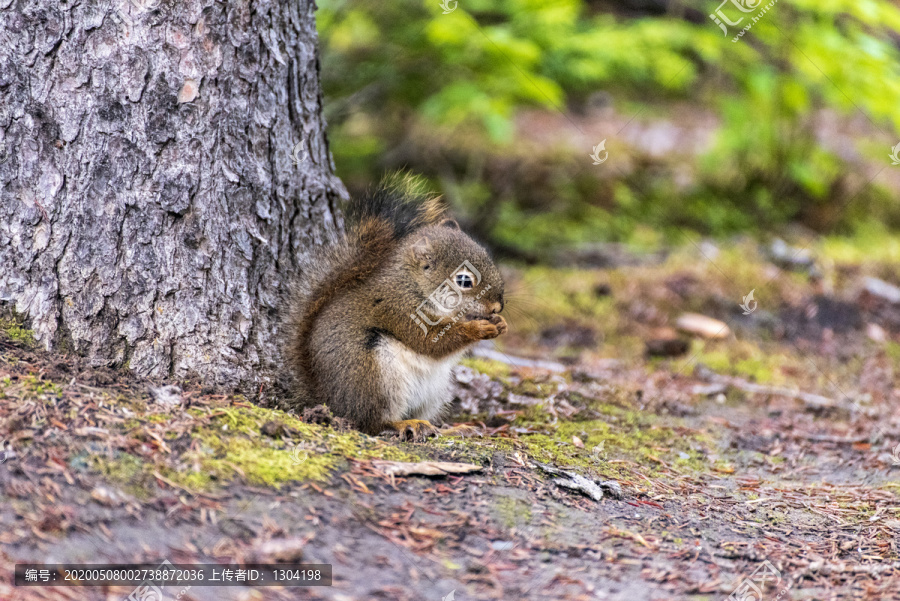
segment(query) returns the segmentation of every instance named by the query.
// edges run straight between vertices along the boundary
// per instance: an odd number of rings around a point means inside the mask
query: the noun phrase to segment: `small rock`
[[[784,267],[799,270],[811,269],[814,265],[814,260],[809,250],[805,248],[798,248],[790,246],[782,239],[776,239],[771,245],[769,249],[769,254],[772,261],[781,265]]]
[[[865,291],[874,296],[882,299],[893,304],[900,303],[900,288],[892,284],[878,278],[868,277],[864,281],[864,287]]]
[[[704,240],[699,244],[699,249],[702,256],[709,261],[713,261],[717,259],[720,253],[720,250],[717,245],[712,242],[708,240]]]
[[[730,329],[727,324],[719,320],[699,314],[693,313],[685,313],[678,318],[676,322],[676,327],[684,332],[709,339],[720,339],[727,338],[731,333]]]
[[[101,486],[96,486],[91,492],[91,497],[102,504],[110,507],[114,507],[122,505],[129,501],[128,497],[122,493],[113,489]]]
[[[573,435],[572,440],[574,446],[578,448],[584,448],[584,442],[577,436]]]
[[[172,385],[166,385],[168,386],[156,387],[150,387],[149,392],[154,401],[159,404],[169,408],[174,407],[182,403],[181,395],[182,391],[178,386]]]
[[[866,333],[869,339],[875,342],[885,342],[887,338],[887,334],[883,328],[877,324],[869,323],[866,327]]]

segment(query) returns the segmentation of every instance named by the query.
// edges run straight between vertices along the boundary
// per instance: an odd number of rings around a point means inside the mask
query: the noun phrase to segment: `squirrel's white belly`
[[[390,415],[386,417],[386,421],[398,421],[408,419],[421,419],[432,421],[439,417],[451,399],[450,382],[452,368],[464,354],[465,350],[437,359],[417,353],[397,340],[389,337],[384,337],[376,352],[386,396],[391,400]]]

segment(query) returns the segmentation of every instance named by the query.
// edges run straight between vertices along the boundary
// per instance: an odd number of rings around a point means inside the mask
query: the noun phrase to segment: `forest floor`
[[[165,587],[169,599],[459,600],[865,599],[900,598],[900,392],[900,292],[886,284],[900,281],[900,248],[886,242],[867,250],[820,240],[807,249],[764,249],[740,240],[726,251],[704,242],[674,252],[635,257],[607,270],[506,267],[510,332],[456,369],[455,419],[480,426],[483,437],[437,437],[421,443],[366,436],[190,385],[161,390],[112,370],[90,368],[77,358],[48,354],[34,347],[28,331],[8,320],[0,328],[0,461],[0,599],[125,599],[133,588],[13,587],[14,563],[213,563],[290,561],[333,565],[333,586],[311,588]],[[623,497],[595,500],[559,484],[538,463],[620,485]],[[390,476],[387,461],[436,461],[475,463],[478,472],[445,476]],[[688,311],[719,321],[693,325],[676,321]]]

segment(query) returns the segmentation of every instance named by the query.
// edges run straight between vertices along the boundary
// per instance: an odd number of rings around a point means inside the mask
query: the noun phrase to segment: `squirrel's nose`
[[[490,309],[492,314],[496,314],[500,312],[502,309],[502,304],[498,302],[497,302],[490,304]]]

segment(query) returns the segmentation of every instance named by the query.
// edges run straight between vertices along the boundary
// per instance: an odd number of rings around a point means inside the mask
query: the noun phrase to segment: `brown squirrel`
[[[351,201],[345,209],[347,231],[341,238],[311,254],[292,288],[291,310],[288,317],[286,358],[296,385],[295,404],[301,408],[325,403],[335,416],[349,419],[358,430],[374,435],[390,429],[417,440],[438,432],[431,422],[440,417],[450,400],[450,371],[473,342],[497,337],[507,331],[506,321],[499,314],[504,308],[503,279],[487,252],[447,217],[439,199],[425,194],[419,181],[407,175],[393,175],[368,194]]]

